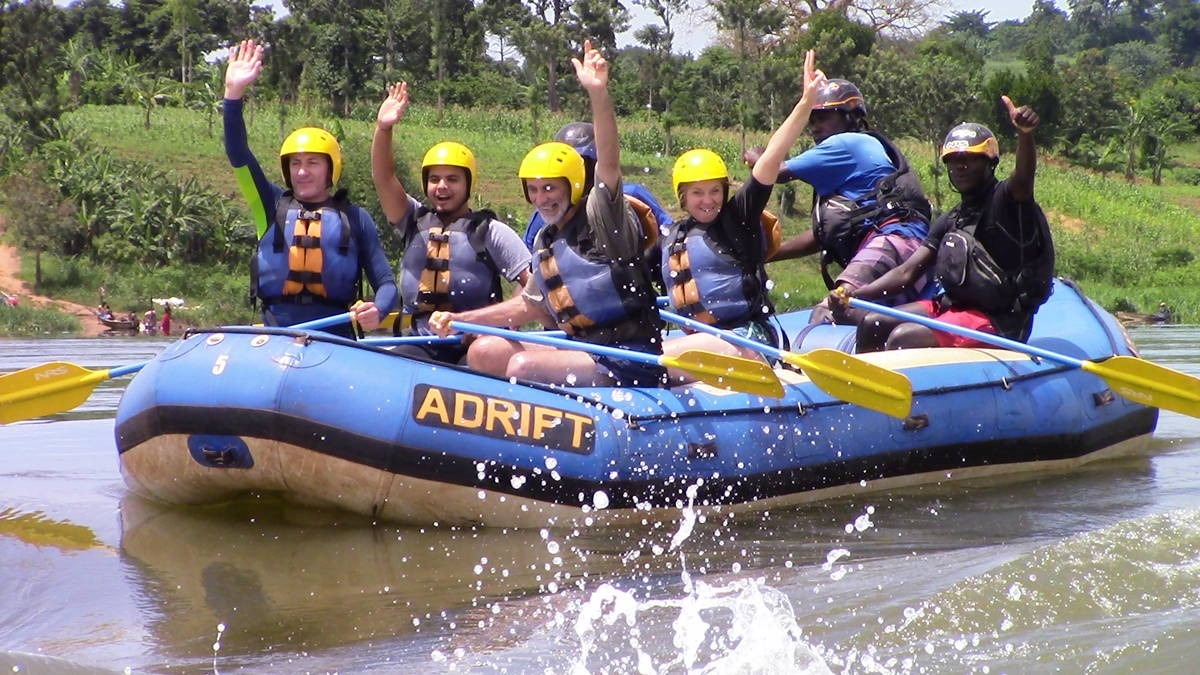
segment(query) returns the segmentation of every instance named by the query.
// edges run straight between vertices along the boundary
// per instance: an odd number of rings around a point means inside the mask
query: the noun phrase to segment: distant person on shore
[[[1160,303],[1156,312],[1150,315],[1151,322],[1162,324],[1174,323],[1175,317],[1173,309],[1165,301]]]
[[[388,94],[379,108],[371,152],[372,176],[385,217],[401,236],[404,251],[400,264],[401,315],[398,335],[433,335],[427,320],[433,311],[463,311],[494,304],[505,299],[502,281],[514,282],[521,288],[530,278],[530,254],[518,234],[489,210],[473,211],[470,205],[471,192],[480,181],[475,154],[461,142],[441,141],[427,150],[422,161],[422,184],[427,206],[411,196],[396,174],[393,152],[393,128],[400,122],[409,104],[408,83],[401,82],[388,86]],[[466,357],[467,345],[461,343],[450,345],[406,345],[393,348],[393,352],[455,364]]]
[[[164,303],[163,310],[163,314],[161,322],[161,331],[164,336],[169,336],[171,327],[171,307],[169,303]]]
[[[932,299],[904,305],[900,309],[955,325],[1022,341],[1028,340],[1034,315],[1052,291],[1055,255],[1051,234],[1045,215],[1034,198],[1037,153],[1033,134],[1041,120],[1029,106],[1017,106],[1006,96],[1001,97],[1018,138],[1014,170],[1006,180],[998,180],[994,173],[1000,157],[997,138],[986,126],[966,122],[949,130],[940,152],[953,188],[961,194],[961,202],[936,221],[922,247],[907,261],[873,283],[853,291],[855,297],[876,298],[909,282],[932,267],[937,291]],[[858,352],[920,347],[966,347],[985,346],[977,340],[870,312],[858,327]]]
[[[223,112],[226,153],[254,215],[259,241],[251,271],[252,295],[262,303],[264,324],[288,326],[350,311],[354,322],[368,331],[378,327],[383,317],[397,306],[397,292],[393,271],[380,242],[376,226],[368,212],[350,202],[344,190],[335,190],[344,163],[338,141],[326,130],[307,126],[293,131],[282,143],[279,156],[286,189],[270,182],[249,147],[243,113],[243,96],[248,87],[259,78],[263,63],[263,47],[248,39],[233,48],[226,70]],[[374,301],[358,302],[364,272],[374,291]],[[346,336],[354,335],[351,326],[345,325],[327,329]]]
[[[152,307],[143,314],[142,329],[146,335],[156,335],[158,327],[157,313],[153,307]]]

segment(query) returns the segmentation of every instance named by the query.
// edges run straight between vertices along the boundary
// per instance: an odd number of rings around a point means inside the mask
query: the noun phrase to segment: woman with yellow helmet
[[[806,126],[817,93],[826,80],[822,72],[814,69],[814,53],[806,54],[803,93],[793,110],[771,137],[746,182],[730,196],[730,174],[721,156],[709,149],[692,149],[677,157],[671,177],[675,194],[686,215],[662,237],[662,273],[672,311],[774,347],[784,346],[769,320],[774,311],[769,298],[764,263],[779,240],[771,240],[778,231],[768,230],[763,218],[781,163]],[[694,349],[747,358],[760,358],[758,351],[732,344],[709,333],[695,332],[666,342],[663,353],[672,357]],[[691,382],[696,378],[686,372],[671,369],[671,384]]]
[[[262,304],[264,324],[286,326],[338,314],[351,309],[355,322],[369,331],[379,325],[381,318],[395,307],[397,294],[393,273],[370,214],[348,201],[344,190],[335,190],[343,165],[340,147],[335,137],[323,128],[307,127],[297,129],[284,140],[280,150],[280,164],[286,189],[269,181],[249,147],[243,113],[243,94],[262,72],[263,47],[247,39],[233,48],[226,70],[223,109],[225,149],[243,193],[251,207],[259,239],[257,251],[251,267],[251,292]],[[374,301],[361,302],[361,278],[365,274],[375,292]],[[351,336],[350,326],[332,331]]]
[[[422,159],[422,177],[427,206],[410,195],[395,173],[392,133],[409,105],[408,83],[398,82],[388,87],[388,93],[378,111],[371,152],[372,176],[384,214],[401,236],[403,252],[400,269],[401,321],[396,324],[399,333],[406,335],[431,335],[427,320],[434,310],[462,311],[494,304],[504,299],[501,279],[523,285],[528,281],[530,254],[519,236],[490,210],[473,211],[470,206],[471,188],[478,175],[477,161],[471,150],[461,143],[445,140],[429,148]],[[405,345],[392,350],[405,355],[457,364],[467,355],[465,344],[447,345]]]
[[[595,184],[587,191],[585,162],[577,150],[564,142],[539,144],[526,155],[518,171],[526,199],[535,207],[547,225],[535,237],[532,277],[521,295],[490,307],[460,313],[434,312],[429,325],[442,336],[451,332],[450,322],[458,320],[513,328],[533,321],[560,327],[573,339],[656,355],[661,354],[660,321],[651,282],[642,261],[642,226],[622,197],[622,181],[615,112],[608,88],[608,62],[585,40],[582,59],[573,59],[576,76],[590,98],[596,149]],[[468,364],[478,370],[498,375],[557,384],[584,386],[660,386],[666,382],[662,366],[489,336],[474,340],[468,353]]]

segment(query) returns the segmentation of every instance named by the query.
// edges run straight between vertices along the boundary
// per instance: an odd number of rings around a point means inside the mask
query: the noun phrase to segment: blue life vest
[[[820,262],[823,279],[831,290],[835,285],[827,269],[829,264],[835,261],[842,269],[846,267],[863,244],[866,237],[874,231],[886,234],[898,234],[922,240],[928,233],[931,216],[931,207],[924,194],[918,177],[901,151],[886,137],[871,131],[860,132],[875,138],[883,147],[895,170],[878,181],[871,192],[856,199],[838,194],[823,197],[813,196],[812,224],[814,236],[823,249]]]
[[[536,284],[542,293],[545,306],[560,328],[575,338],[596,343],[610,343],[625,340],[648,340],[657,338],[660,325],[653,289],[640,257],[629,260],[604,260],[588,256],[577,238],[583,216],[582,212],[567,226],[561,237],[557,226],[546,226],[536,239],[532,272]]]
[[[280,303],[295,304],[320,304],[347,308],[359,295],[360,270],[358,242],[346,211],[350,207],[342,191],[324,205],[314,210],[308,209],[293,197],[290,192],[285,192],[278,202],[274,221],[259,242],[251,269],[254,292],[266,306]]]
[[[429,313],[440,310],[460,312],[489,305],[504,299],[500,272],[486,247],[490,223],[497,218],[493,212],[486,210],[470,213],[445,227],[436,213],[423,207],[412,221],[405,235],[406,244],[401,264],[401,310],[405,324],[416,320],[415,330],[423,334],[429,332],[423,327]]]
[[[662,256],[663,276],[668,298],[674,311],[709,324],[724,327],[736,327],[758,317],[763,313],[759,308],[769,305],[763,291],[765,279],[761,279],[754,269],[747,270],[739,260],[729,253],[722,250],[709,234],[709,224],[700,224],[689,218],[675,227],[669,245],[663,247]]]

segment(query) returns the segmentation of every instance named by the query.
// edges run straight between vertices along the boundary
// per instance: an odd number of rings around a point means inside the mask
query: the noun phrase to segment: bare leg
[[[894,329],[887,340],[886,349],[890,350],[898,349],[937,347],[938,343],[935,331],[922,325],[913,323],[904,323]]]
[[[889,338],[898,327],[907,323],[903,320],[875,312],[868,312],[859,324],[856,333],[856,352],[865,353],[891,349]],[[925,303],[911,303],[896,307],[896,309],[921,316],[930,316]],[[905,344],[904,347],[921,346],[916,344]],[[916,327],[920,324],[911,324]],[[936,341],[931,346],[936,346]]]
[[[580,351],[550,348],[537,349],[538,345],[526,345],[527,348],[516,353],[507,361],[506,376],[546,383],[573,386],[604,386],[612,384],[611,378],[601,372],[590,354]]]
[[[529,346],[510,340],[495,336],[480,336],[472,342],[467,353],[467,366],[479,372],[499,376],[506,376],[507,364],[514,355]]]
[[[665,356],[675,357],[687,351],[697,350],[750,359],[761,359],[759,353],[751,349],[732,344],[716,336],[703,333],[694,333],[683,337],[667,340],[663,345],[663,352]],[[698,380],[689,372],[673,368],[668,368],[669,381],[671,386],[694,382]]]

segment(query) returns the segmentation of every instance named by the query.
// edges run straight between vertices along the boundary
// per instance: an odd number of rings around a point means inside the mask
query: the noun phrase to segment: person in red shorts
[[[933,298],[902,305],[896,309],[1019,341],[1028,340],[1034,314],[1051,292],[1054,270],[1054,248],[1046,217],[1034,198],[1036,150],[1033,134],[1040,120],[1029,106],[1016,106],[1006,95],[1002,98],[1018,137],[1015,167],[1008,179],[998,180],[994,173],[1000,157],[996,136],[985,126],[968,122],[952,128],[943,143],[941,156],[954,189],[960,193],[962,201],[934,223],[920,249],[900,265],[873,282],[849,292],[855,297],[870,299],[884,297],[909,283],[932,265],[937,290]],[[870,312],[857,330],[857,352],[921,347],[966,347],[985,346],[976,340]]]

